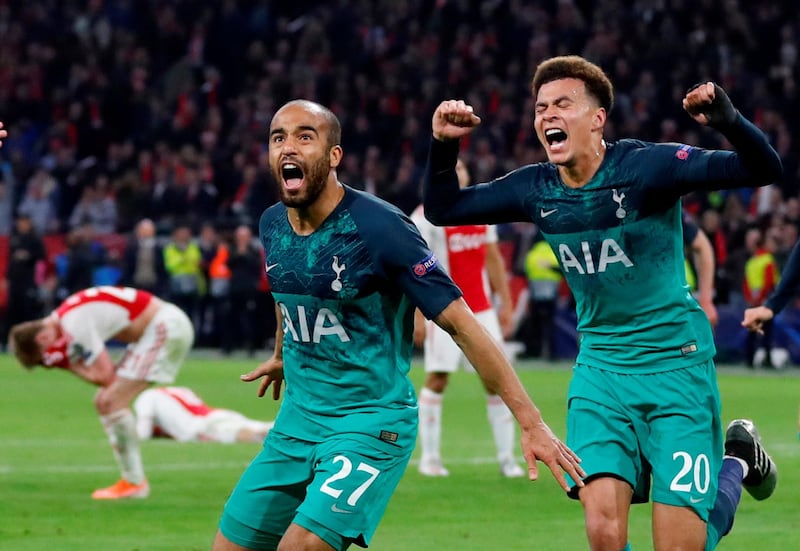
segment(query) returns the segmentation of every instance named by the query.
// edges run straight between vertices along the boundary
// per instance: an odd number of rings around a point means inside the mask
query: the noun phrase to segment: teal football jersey
[[[260,238],[266,252],[266,269],[272,293],[283,318],[283,347],[285,392],[274,429],[302,440],[318,442],[333,434],[352,432],[368,434],[399,445],[415,445],[417,418],[415,391],[408,377],[413,349],[413,307],[418,307],[431,319],[462,294],[442,269],[411,221],[399,210],[374,196],[346,187],[344,199],[312,235],[298,236],[288,223],[286,206],[278,203],[265,211],[260,222]]]
[[[713,357],[715,351],[711,327],[705,314],[693,297],[686,282],[680,201],[676,194],[663,193],[668,164],[690,163],[690,156],[700,159],[704,154],[674,145],[649,145],[628,139],[608,146],[606,158],[595,176],[581,189],[564,186],[554,165],[541,165],[524,170],[517,175],[537,182],[530,190],[527,201],[537,206],[531,215],[558,258],[566,280],[575,298],[581,344],[577,362],[613,370],[635,368],[641,371],[657,371],[695,365]],[[676,156],[679,151],[687,152],[687,158]]]
[[[532,217],[555,252],[576,302],[580,350],[577,362],[613,370],[635,369],[652,372],[695,365],[711,358],[715,352],[712,332],[707,317],[694,298],[686,281],[680,203],[677,197],[665,197],[652,187],[652,175],[640,168],[649,165],[656,170],[656,151],[646,151],[633,142],[622,142],[608,148],[606,161],[592,180],[579,190],[562,185],[555,168],[541,170],[533,199],[539,206]],[[660,154],[662,160],[674,153],[674,147]]]
[[[578,190],[563,185],[556,166],[548,162],[525,166],[494,181],[458,190],[453,168],[458,151],[455,142],[445,143],[433,141],[426,176],[425,213],[437,224],[489,223],[534,221],[555,252],[576,302],[580,346],[577,362],[616,371],[657,372],[696,365],[713,357],[715,350],[712,331],[705,314],[691,294],[685,278],[680,196],[694,189],[717,189],[725,184],[744,185],[748,179],[733,152],[703,150],[680,144],[655,144],[630,139],[608,144],[605,157],[595,176]],[[762,137],[764,149],[772,151]]]

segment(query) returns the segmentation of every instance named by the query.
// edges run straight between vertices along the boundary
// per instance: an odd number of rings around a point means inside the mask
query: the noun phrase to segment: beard
[[[327,157],[318,160],[313,163],[304,170],[304,178],[305,182],[304,187],[299,190],[287,190],[283,184],[283,177],[280,168],[273,169],[273,175],[279,184],[280,198],[286,207],[301,209],[309,207],[318,199],[326,185],[330,167]]]

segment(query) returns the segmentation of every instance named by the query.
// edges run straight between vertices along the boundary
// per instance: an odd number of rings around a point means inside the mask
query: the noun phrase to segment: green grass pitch
[[[0,549],[19,551],[189,551],[209,549],[223,503],[247,462],[258,450],[257,444],[183,444],[167,441],[146,442],[142,448],[151,487],[151,496],[145,500],[97,503],[88,497],[93,489],[113,483],[119,475],[92,404],[94,389],[65,372],[24,371],[8,356],[0,355]],[[496,466],[481,387],[475,374],[456,373],[444,401],[443,455],[452,475],[445,479],[425,479],[416,472],[416,455],[397,491],[370,547],[376,551],[439,550],[563,551],[587,549],[579,504],[566,498],[543,465],[539,482],[502,479]],[[780,480],[775,496],[760,504],[744,494],[732,535],[723,540],[720,550],[795,549],[800,521],[800,443],[796,439],[800,379],[796,367],[773,373],[750,373],[738,368],[720,367],[724,422],[734,417],[754,417],[766,444],[779,466]],[[178,383],[192,387],[212,405],[234,408],[254,417],[273,418],[278,405],[270,399],[256,399],[256,385],[239,382],[238,375],[255,367],[256,360],[223,359],[197,353],[183,367]],[[568,364],[548,365],[518,362],[520,377],[557,434],[564,436],[565,397],[570,373]],[[636,551],[651,549],[649,505],[638,505],[632,511],[630,539]],[[418,387],[424,375],[417,362],[411,375]]]

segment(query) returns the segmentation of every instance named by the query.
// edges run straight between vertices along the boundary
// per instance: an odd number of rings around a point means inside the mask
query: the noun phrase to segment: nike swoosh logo
[[[545,218],[556,212],[559,209],[546,210],[542,208],[540,211],[540,214],[541,218]]]
[[[353,511],[347,510],[339,509],[335,503],[331,505],[331,511],[337,513],[341,513],[352,514]]]
[[[271,265],[267,264],[265,267],[265,269],[266,273],[267,273],[278,265],[278,263],[276,263]]]
[[[694,504],[702,502],[705,499],[703,498],[698,498],[690,497],[690,502]]]

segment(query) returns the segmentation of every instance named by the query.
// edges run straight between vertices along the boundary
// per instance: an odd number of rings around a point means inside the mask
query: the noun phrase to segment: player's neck
[[[309,235],[315,231],[325,220],[338,205],[345,195],[345,188],[337,179],[334,184],[328,184],[314,203],[304,208],[288,208],[288,217],[290,224],[297,235]]]
[[[56,341],[63,336],[59,320],[55,316],[55,314],[52,314],[42,319],[43,325],[44,330],[50,332],[51,337],[53,341]]]
[[[573,188],[580,188],[587,184],[598,171],[605,157],[606,151],[606,143],[603,139],[588,151],[577,156],[574,162],[568,165],[559,165],[558,170],[563,183],[568,187]]]

